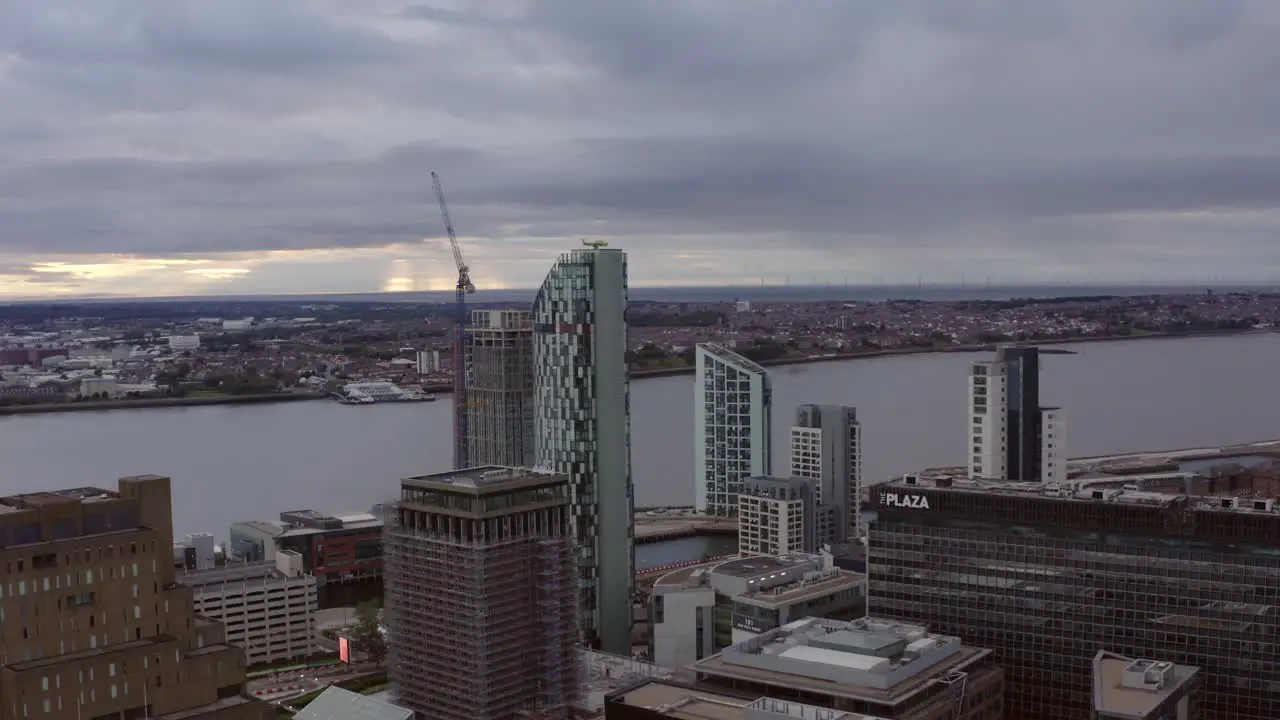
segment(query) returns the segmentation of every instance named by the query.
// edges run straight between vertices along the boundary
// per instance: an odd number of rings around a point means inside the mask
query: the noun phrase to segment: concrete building
[[[469,461],[472,466],[495,465],[525,467],[534,466],[534,387],[531,313],[526,310],[477,310],[472,312],[471,326],[468,331],[466,347],[466,365],[469,375],[467,391],[467,430],[469,437]]]
[[[272,559],[280,549],[297,552],[303,559],[303,572],[316,577],[322,607],[331,605],[330,596],[345,597],[344,593],[335,592],[343,586],[366,583],[380,579],[384,573],[383,538],[384,521],[382,508],[376,507],[370,512],[350,513],[335,515],[309,509],[281,512],[279,521],[242,521],[230,525],[229,556],[244,561],[260,561]]]
[[[295,720],[413,720],[414,713],[408,709],[332,685],[325,690],[294,716]]]
[[[1129,658],[1103,650],[1097,653],[1093,661],[1093,687],[1094,709],[1093,720],[1200,720],[1200,669],[1171,662]]]
[[[817,510],[814,497],[814,481],[802,478],[749,477],[745,480],[738,495],[738,545],[740,554],[773,556],[797,553],[813,553],[817,551]]]
[[[440,372],[442,368],[439,349],[417,351],[416,356],[416,372],[420,375],[427,375]]]
[[[175,576],[178,582],[192,589],[196,612],[223,623],[227,642],[244,650],[250,665],[305,658],[314,651],[314,613],[318,610],[316,577],[304,572],[301,555],[291,551],[281,551],[269,562],[235,563],[220,567],[182,572]]]
[[[176,568],[190,570],[202,570],[214,568],[216,561],[216,547],[213,535],[208,533],[193,533],[186,536],[183,541],[174,543],[174,563]]]
[[[931,720],[951,717],[960,720],[1003,720],[1004,671],[992,662],[990,650],[965,645],[959,637],[932,633],[924,626],[873,618],[843,622],[807,617],[732,645],[719,654],[700,660],[691,667],[699,684],[729,690],[749,696],[779,697],[808,703],[817,708],[868,715],[889,720]]]
[[[630,655],[634,577],[634,510],[630,450],[630,398],[626,351],[627,263],[621,250],[596,248],[562,253],[540,287],[533,306],[535,377],[535,408],[534,425],[537,465],[569,476],[573,532],[580,556],[581,620],[583,640],[593,647],[624,656]]]
[[[695,507],[700,512],[720,516],[733,516],[738,510],[737,495],[747,477],[771,475],[771,426],[772,390],[767,371],[756,363],[718,344],[701,342],[696,348],[696,369],[694,389],[694,435]]]
[[[571,533],[571,492],[564,474],[514,468],[484,467],[404,479],[399,502],[388,515],[386,603],[389,673],[399,703],[430,720],[506,720],[526,713],[551,720],[567,720],[578,693],[577,629],[578,579],[574,542]]]
[[[919,618],[940,632],[959,635],[991,648],[1010,676],[1004,705],[1010,719],[1073,720],[1095,713],[1095,674],[1091,670],[1099,644],[1126,657],[1165,660],[1201,668],[1203,717],[1213,720],[1273,720],[1280,717],[1280,645],[1264,640],[1280,634],[1280,512],[1272,485],[1259,483],[1253,497],[1248,496],[1254,476],[1238,466],[1195,477],[1169,472],[1082,477],[1065,484],[970,480],[958,469],[954,475],[913,476],[877,487],[872,499],[877,516],[867,543],[872,614]]]
[[[271,707],[245,696],[245,659],[242,650],[226,644],[223,625],[194,613],[191,590],[174,582],[170,478],[157,476],[122,477],[116,492],[94,487],[39,492],[0,498],[0,563],[5,569],[5,581],[0,588],[0,720],[36,717],[67,718],[206,718],[210,720],[264,720],[275,715]]]
[[[814,503],[832,510],[838,520],[829,528],[819,531],[818,543],[845,543],[859,538],[861,525],[860,502],[862,483],[862,453],[861,430],[855,407],[834,405],[802,405],[797,408],[795,422],[791,429],[791,475],[815,481]]]
[[[734,643],[803,617],[816,616],[838,619],[851,619],[865,615],[866,602],[865,575],[835,568],[829,555],[795,555],[775,557],[755,557],[723,561],[710,566],[687,567],[667,573],[655,582],[650,598],[652,657],[659,667],[681,668],[712,654]]]
[[[176,352],[191,351],[199,349],[201,345],[201,340],[199,335],[188,335],[176,336],[167,337],[168,346],[171,351]]]
[[[1065,418],[1061,408],[1047,408],[1040,405],[1040,368],[1038,347],[1001,346],[995,360],[973,362],[969,379],[969,409],[971,416],[967,434],[971,448],[968,457],[969,477],[974,478],[1058,482],[1066,479]]]
[[[250,317],[249,318],[233,319],[222,319],[221,326],[224,331],[231,332],[240,332],[253,330],[254,318]]]

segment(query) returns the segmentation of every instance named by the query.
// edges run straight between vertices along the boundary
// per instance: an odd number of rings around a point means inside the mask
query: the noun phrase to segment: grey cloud
[[[680,235],[734,236],[744,248],[786,235],[796,244],[833,253],[855,245],[881,249],[883,263],[922,261],[920,250],[979,243],[975,258],[1007,245],[1059,265],[1073,252],[1121,242],[1135,258],[1198,257],[1201,248],[1184,227],[1125,224],[1118,215],[1203,210],[1268,210],[1280,206],[1280,97],[1270,83],[1280,72],[1280,6],[1261,0],[1056,0],[1030,4],[947,0],[691,3],[674,0],[505,0],[482,4],[377,2],[365,17],[340,3],[160,0],[49,3],[19,0],[0,6],[0,54],[22,58],[15,66],[0,64],[0,147],[0,250],[29,253],[118,251],[156,254],[383,245],[441,233],[427,172],[441,170],[460,234],[496,237],[629,236],[657,247]],[[212,114],[241,122],[234,132],[280,142],[281,150],[255,160],[223,140],[216,125],[164,163],[136,156],[167,129],[177,133]],[[1196,222],[1195,233],[1221,233],[1237,251],[1266,237],[1265,228]],[[291,142],[298,126],[315,133],[314,143]],[[78,147],[79,160],[60,156],[62,138]]]

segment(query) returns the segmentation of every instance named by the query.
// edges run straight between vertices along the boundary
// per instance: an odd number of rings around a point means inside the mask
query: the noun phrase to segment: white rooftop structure
[[[412,720],[413,712],[405,708],[335,686],[331,686],[295,715],[296,720]]]

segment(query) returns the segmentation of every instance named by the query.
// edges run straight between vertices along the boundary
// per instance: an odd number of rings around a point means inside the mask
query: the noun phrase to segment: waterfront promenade
[[[689,509],[670,509],[672,510],[638,511],[635,516],[634,538],[637,544],[645,544],[701,535],[715,535],[736,536],[738,529],[736,518],[723,518],[700,515]]]

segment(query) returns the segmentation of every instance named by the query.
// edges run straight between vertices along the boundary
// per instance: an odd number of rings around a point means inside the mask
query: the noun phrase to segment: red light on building
[[[340,662],[347,663],[351,663],[350,640],[345,636],[338,636],[338,655]]]

